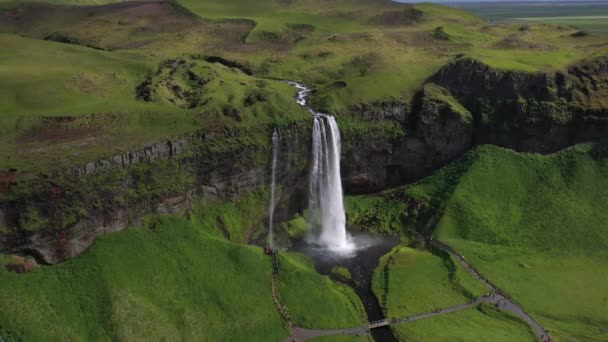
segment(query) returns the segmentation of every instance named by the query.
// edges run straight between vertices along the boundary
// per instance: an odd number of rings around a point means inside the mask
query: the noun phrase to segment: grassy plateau
[[[61,1],[48,2],[0,2],[0,91],[0,169],[18,169],[25,175],[107,157],[153,141],[198,130],[220,130],[229,126],[250,126],[279,123],[304,117],[307,113],[292,102],[294,90],[287,85],[267,78],[303,81],[316,89],[312,99],[315,106],[342,117],[342,126],[349,127],[350,106],[394,99],[408,102],[428,77],[454,57],[464,55],[476,58],[496,68],[533,72],[563,68],[580,59],[606,51],[602,37],[573,35],[578,29],[541,24],[491,25],[462,10],[430,4],[407,5],[383,0],[298,1],[192,0],[156,2]]]

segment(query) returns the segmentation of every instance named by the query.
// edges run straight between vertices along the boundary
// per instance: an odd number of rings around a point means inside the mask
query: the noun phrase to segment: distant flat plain
[[[499,1],[481,2],[477,1],[441,2],[443,4],[464,9],[483,18],[492,23],[526,23],[531,22],[575,26],[594,35],[603,36],[608,36],[608,1],[599,1]],[[410,2],[404,0],[398,2]]]

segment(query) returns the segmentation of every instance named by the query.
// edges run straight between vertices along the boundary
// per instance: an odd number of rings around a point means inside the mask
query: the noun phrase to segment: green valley
[[[489,341],[596,342],[608,340],[608,49],[602,4],[543,3],[443,4],[381,0],[56,0],[26,1],[0,0],[0,342],[35,341]]]

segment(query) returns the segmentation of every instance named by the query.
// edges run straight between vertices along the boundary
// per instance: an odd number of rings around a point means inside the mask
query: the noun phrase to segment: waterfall
[[[309,202],[309,207],[311,215],[311,223],[317,234],[311,238],[318,244],[330,250],[338,252],[348,252],[353,250],[354,246],[345,228],[346,223],[343,202],[343,196],[340,172],[340,133],[334,117],[318,113],[314,113],[313,123],[312,160],[310,175]]]
[[[331,251],[342,253],[348,253],[354,250],[355,246],[346,230],[346,224],[340,170],[340,133],[335,117],[317,112],[308,106],[307,98],[311,90],[303,85],[296,82],[287,82],[298,89],[296,101],[299,105],[306,107],[313,116],[312,159],[310,171],[309,194],[309,220],[312,228],[312,233],[308,238],[313,242]]]
[[[275,129],[272,136],[272,146],[273,150],[272,159],[271,184],[271,197],[269,209],[268,240],[269,247],[274,250],[273,224],[273,220],[275,205],[276,205],[275,194],[276,168],[280,137],[278,131]]]

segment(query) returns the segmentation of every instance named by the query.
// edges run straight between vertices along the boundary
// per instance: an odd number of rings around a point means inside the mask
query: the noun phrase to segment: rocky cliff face
[[[93,163],[86,164],[49,177],[42,177],[26,184],[12,184],[10,191],[0,203],[0,250],[5,252],[32,254],[41,262],[53,264],[78,255],[92,244],[98,235],[118,231],[129,225],[137,224],[145,214],[171,214],[190,209],[194,200],[229,200],[269,184],[271,148],[269,144],[256,143],[252,136],[261,132],[235,131],[214,133],[194,133],[188,136],[169,140]],[[280,160],[277,176],[278,183],[291,184],[282,193],[279,201],[284,211],[302,210],[294,207],[293,199],[300,198],[307,169],[308,142],[311,138],[307,120],[281,127]],[[266,127],[261,134],[271,135],[273,127]]]
[[[608,70],[608,57],[603,57],[574,65],[564,72],[527,73],[523,72],[496,70],[478,61],[467,59],[460,59],[446,66],[430,80],[446,88],[473,114],[475,122],[474,141],[479,144],[490,143],[523,151],[547,153],[556,151],[575,143],[600,139],[608,133]]]
[[[608,132],[608,58],[600,58],[570,67],[565,72],[531,73],[495,70],[477,60],[459,59],[447,65],[429,80],[411,102],[395,100],[357,106],[339,116],[342,138],[342,171],[344,188],[347,193],[369,193],[419,179],[460,156],[476,144],[489,143],[524,151],[551,152],[578,142],[604,139]],[[189,209],[195,199],[229,200],[269,184],[271,155],[270,137],[274,127],[253,127],[247,130],[230,130],[219,132],[200,132],[146,146],[141,149],[72,168],[59,174],[44,176],[25,184],[0,182],[0,251],[33,254],[46,263],[55,263],[77,255],[93,243],[97,235],[122,229],[149,213],[173,213]],[[294,212],[303,210],[307,203],[311,120],[302,120],[279,128],[281,136],[277,180],[280,195],[275,216],[278,221],[290,219]],[[0,180],[13,179],[8,175],[1,175]]]
[[[373,122],[383,121],[386,128],[386,120],[391,120],[403,131],[399,136],[383,130],[368,130],[360,136],[348,140],[353,142],[345,146],[343,162],[343,181],[348,191],[366,193],[377,191],[423,177],[440,166],[458,157],[472,146],[473,125],[470,113],[453,99],[448,91],[442,87],[426,85],[416,96],[412,103],[399,106],[392,104],[388,107],[376,106],[365,107],[354,112],[354,116],[364,118],[373,128]],[[398,112],[395,108],[401,108]]]
[[[394,101],[372,105],[353,107],[349,114],[373,127],[375,123],[391,121],[403,129],[404,135],[394,140],[382,130],[375,132],[371,129],[351,139],[344,151],[343,168],[345,188],[353,192],[371,192],[420,178],[461,155],[476,144],[494,144],[520,151],[550,153],[579,142],[603,140],[608,136],[608,56],[570,66],[565,72],[546,72],[532,73],[496,70],[478,61],[469,59],[459,59],[447,65],[431,78],[410,104]]]

